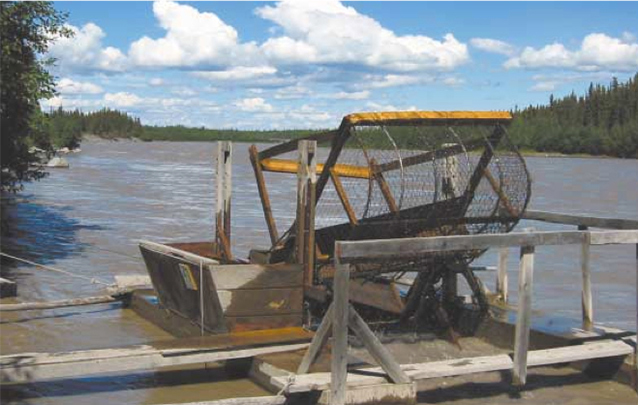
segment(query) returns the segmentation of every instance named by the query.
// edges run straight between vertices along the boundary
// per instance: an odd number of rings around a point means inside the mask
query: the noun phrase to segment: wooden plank
[[[250,159],[256,179],[257,184],[262,206],[272,245],[275,246],[279,238],[274,218],[272,212],[269,196],[264,178],[257,148],[254,144],[249,147],[249,153]]]
[[[330,335],[332,327],[333,311],[333,304],[331,304],[324,315],[321,323],[314,336],[310,346],[305,353],[303,358],[297,369],[297,374],[306,374],[326,343]]]
[[[174,404],[161,404],[164,405],[281,405],[285,404],[287,400],[285,396],[282,395],[278,396],[271,396],[249,397],[242,397],[208,401],[202,401],[186,403]]]
[[[70,299],[42,302],[32,302],[13,304],[0,304],[0,312],[8,312],[30,310],[38,310],[59,308],[91,305],[115,302],[124,299],[124,296],[101,295],[103,296],[97,296],[81,298]]]
[[[506,303],[508,300],[508,278],[507,265],[509,252],[509,248],[505,247],[499,249],[496,289],[496,292],[499,297],[501,301]]]
[[[317,165],[316,160],[317,148],[316,141],[303,140],[299,141],[298,158],[298,171],[297,175],[298,179],[297,190],[297,231],[295,241],[297,248],[297,257],[298,263],[303,263],[304,273],[304,285],[313,285],[315,256],[315,231],[314,227],[315,219],[315,203],[316,185],[317,179],[316,175]]]
[[[8,280],[4,278],[0,278],[0,298],[15,297],[17,294],[17,285],[15,282]]]
[[[541,231],[539,232],[515,232],[504,234],[490,234],[449,236],[413,238],[349,241],[335,241],[337,255],[343,263],[352,263],[364,260],[377,259],[381,260],[404,259],[419,257],[424,253],[429,252],[464,250],[475,250],[504,247],[515,247],[525,245],[552,245],[583,244],[587,232],[581,231]]]
[[[116,286],[120,289],[143,288],[152,288],[150,276],[146,275],[131,274],[129,275],[115,275],[114,277]]]
[[[217,265],[209,266],[209,270],[212,277],[218,290],[255,289],[284,288],[288,288],[301,287],[303,282],[303,274],[301,266],[294,264],[280,264],[270,265],[250,264],[226,265]]]
[[[349,305],[348,324],[353,331],[361,340],[368,351],[394,383],[406,383],[410,381],[398,363],[390,353],[374,334],[352,306],[353,305]]]
[[[400,297],[394,283],[378,283],[365,280],[352,280],[349,285],[350,301],[386,311],[392,313],[398,314],[402,313],[404,306],[403,302]]]
[[[382,173],[379,169],[378,165],[374,159],[370,159],[370,165],[373,172],[373,176],[375,180],[378,184],[384,198],[388,206],[390,212],[396,214],[398,213],[399,209],[394,198],[390,189]]]
[[[550,212],[533,210],[526,210],[522,216],[523,219],[543,221],[553,223],[573,225],[581,225],[589,227],[632,230],[638,229],[638,220],[601,217],[592,217],[590,216]]]
[[[494,191],[498,196],[500,201],[511,216],[516,217],[518,216],[518,212],[511,204],[508,197],[503,191],[498,181],[494,177],[488,167],[485,167],[484,174],[491,186]]]
[[[188,261],[195,263],[202,263],[205,265],[215,265],[219,264],[219,261],[195,254],[163,244],[153,242],[144,240],[140,240],[139,246],[147,249],[153,251],[174,257],[182,258]]]
[[[330,170],[330,176],[333,182],[335,189],[345,211],[348,217],[349,221],[351,225],[357,225],[358,221],[356,215],[352,206],[349,201],[347,194],[340,179],[339,174],[332,167]]]
[[[217,290],[218,297],[225,317],[257,316],[266,315],[301,314],[303,307],[303,290],[301,286],[294,288],[259,289]]]
[[[514,363],[513,372],[513,384],[519,386],[524,386],[526,382],[527,370],[527,360],[529,344],[529,337],[531,325],[531,312],[533,284],[533,270],[534,246],[522,246],[521,251],[519,278],[518,301],[517,317],[515,331]]]
[[[298,149],[298,142],[301,140],[314,140],[320,143],[330,141],[333,139],[337,132],[335,129],[330,131],[324,132],[299,139],[294,139],[271,147],[259,153],[259,160],[262,160],[286,153],[291,152]]]
[[[609,230],[605,231],[590,231],[591,239],[590,243],[593,245],[618,244],[638,244],[638,230]]]
[[[275,329],[279,328],[298,327],[302,325],[302,312],[298,312],[300,313],[270,315],[248,316],[225,316],[224,319],[225,325],[229,331],[235,333],[239,332],[258,331]]]
[[[594,342],[586,344],[555,348],[542,350],[530,351],[527,358],[528,366],[542,366],[552,364],[568,363],[578,361],[620,356],[626,356],[633,353],[633,348],[622,341],[609,341],[607,342]]]
[[[271,172],[295,174],[298,173],[299,165],[297,161],[284,159],[265,159],[261,161],[261,166],[263,171]],[[363,179],[369,179],[370,173],[369,167],[361,166],[341,164],[335,164],[332,168],[336,173],[343,177]],[[324,164],[317,164],[317,173],[322,174],[324,170]]]
[[[581,254],[580,261],[582,277],[582,294],[581,298],[582,308],[583,329],[588,330],[588,331],[593,329],[593,304],[591,279],[590,256],[590,243],[587,237],[581,246]]]
[[[348,285],[350,273],[350,267],[336,261],[336,271],[334,279],[333,316],[333,320],[332,325],[333,329],[332,334],[333,338],[332,342],[331,365],[331,392],[333,405],[344,405],[346,394],[347,370],[348,336],[349,298],[349,290]]]
[[[232,187],[232,143],[228,141],[217,141],[217,148],[216,193],[217,198],[216,215],[216,247],[221,248],[219,253],[227,260],[232,260],[232,255],[230,250],[231,230],[231,209]]]

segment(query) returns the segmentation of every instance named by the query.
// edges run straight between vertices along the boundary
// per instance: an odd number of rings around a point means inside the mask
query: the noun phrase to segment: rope
[[[7,254],[3,252],[0,252],[0,255],[6,257],[29,264],[38,267],[51,271],[60,273],[68,276],[86,280],[94,284],[101,284],[110,287],[114,285],[98,279],[76,274],[68,271],[44,265],[37,263],[21,258]]]
[[[282,388],[282,389],[275,395],[280,396],[284,395],[284,393],[287,393],[288,388],[293,384],[294,384],[296,376],[295,374],[290,374],[286,383]]]

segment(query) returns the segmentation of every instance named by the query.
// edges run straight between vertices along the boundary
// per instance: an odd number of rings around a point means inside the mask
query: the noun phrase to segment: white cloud
[[[284,64],[317,63],[322,64],[349,64],[401,71],[414,71],[426,69],[452,69],[470,60],[466,45],[456,40],[452,34],[446,34],[441,41],[420,35],[409,35],[399,36],[373,19],[356,11],[353,7],[345,6],[336,0],[327,0],[319,2],[306,2],[290,0],[285,0],[273,6],[260,7],[255,11],[258,15],[279,25],[284,32],[283,36],[268,39],[261,47],[267,58],[273,62]]]
[[[626,41],[632,39],[626,36],[622,39],[615,38],[599,33],[594,33],[586,36],[583,40],[579,49],[574,51],[568,50],[563,44],[553,43],[537,50],[532,47],[526,47],[519,56],[511,58],[503,64],[507,68],[526,68],[530,69],[545,68],[566,68],[587,71],[596,71],[609,69],[621,71],[632,71],[638,68],[638,43]]]
[[[132,43],[129,50],[129,56],[134,64],[138,66],[161,67],[222,66],[245,63],[252,60],[257,49],[254,43],[239,43],[237,30],[223,21],[216,14],[208,12],[200,12],[192,6],[177,3],[170,1],[158,1],[153,4],[153,12],[161,27],[166,30],[166,36],[155,39],[145,36]]]
[[[465,80],[461,78],[455,77],[447,77],[442,79],[442,83],[448,86],[452,87],[456,87],[461,85],[465,83]]]
[[[235,101],[234,104],[239,110],[247,112],[272,112],[273,108],[271,104],[266,103],[264,99],[259,97],[254,98],[247,98]]]
[[[540,81],[533,85],[530,89],[531,91],[542,92],[548,92],[556,90],[557,86],[559,83],[555,81]]]
[[[339,100],[361,100],[369,98],[371,91],[365,90],[364,91],[350,92],[346,92],[342,91],[337,93],[324,95],[325,98],[329,98]]]
[[[364,89],[373,89],[404,86],[431,83],[434,81],[434,77],[427,75],[408,75],[388,74],[384,75],[368,74],[364,74],[361,81],[353,87]]]
[[[193,75],[202,78],[215,81],[228,80],[248,80],[273,75],[277,72],[277,69],[269,66],[245,67],[241,66],[221,71],[205,71],[193,72]]]
[[[289,100],[294,99],[299,99],[311,95],[312,91],[308,88],[304,86],[297,84],[297,85],[285,87],[278,89],[273,96],[277,99]],[[254,91],[257,89],[251,89],[251,92],[258,93]],[[263,93],[263,89],[258,89],[262,91]]]
[[[469,43],[474,47],[481,50],[488,52],[500,54],[508,56],[513,56],[516,52],[515,47],[510,44],[506,42],[494,39],[486,38],[472,38]]]
[[[172,88],[171,93],[179,96],[183,96],[188,97],[196,95],[197,93],[196,91],[188,87],[177,87],[173,89]]]
[[[60,94],[98,94],[104,92],[103,88],[95,84],[89,82],[85,82],[75,81],[69,78],[61,78],[56,87]]]
[[[58,60],[58,68],[63,71],[108,71],[112,72],[123,71],[127,65],[126,56],[118,49],[111,47],[102,47],[102,39],[106,36],[101,28],[93,23],[87,23],[81,29],[71,25],[66,25],[74,34],[72,38],[60,37],[54,38],[53,42],[49,48],[49,55]]]
[[[404,107],[398,107],[394,105],[390,104],[382,104],[370,101],[371,102],[367,102],[363,111],[415,111],[418,109],[414,106]]]
[[[117,93],[108,93],[104,95],[104,101],[110,106],[118,108],[122,108],[131,107],[142,103],[143,99],[136,95],[131,93],[125,92],[119,92]]]
[[[149,80],[149,84],[156,87],[161,86],[165,84],[165,81],[161,78],[154,77]]]

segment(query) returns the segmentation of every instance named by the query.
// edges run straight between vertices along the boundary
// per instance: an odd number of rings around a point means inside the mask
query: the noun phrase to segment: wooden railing
[[[333,322],[332,382],[331,387],[333,400],[338,403],[341,398],[345,398],[346,374],[345,351],[347,347],[348,313],[354,311],[348,304],[348,277],[350,265],[362,262],[417,258],[428,252],[439,252],[463,250],[475,250],[516,247],[520,247],[519,292],[514,348],[513,382],[517,385],[525,385],[527,371],[527,359],[531,321],[531,301],[533,286],[534,254],[536,246],[577,245],[583,246],[583,255],[587,258],[590,245],[625,244],[636,244],[636,252],[638,260],[638,230],[614,230],[596,231],[580,230],[578,231],[538,231],[503,234],[394,239],[357,241],[338,241],[335,245],[335,256],[336,270],[334,290],[334,299],[331,311]],[[583,298],[587,307],[583,309],[591,318],[591,291],[589,281],[583,284]],[[382,357],[377,359],[384,370],[390,370],[396,367],[396,360]],[[583,261],[583,277],[589,280],[589,260]],[[394,382],[402,381],[401,374],[394,377],[388,374]],[[638,363],[638,352],[636,352],[636,363]],[[638,264],[636,270],[638,279]],[[636,305],[638,310],[638,299]]]

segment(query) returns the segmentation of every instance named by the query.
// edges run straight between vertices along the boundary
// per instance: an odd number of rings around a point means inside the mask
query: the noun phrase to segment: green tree
[[[41,168],[32,166],[36,158],[29,153],[30,139],[41,139],[41,133],[38,127],[39,101],[55,95],[54,78],[47,70],[55,61],[45,56],[51,41],[57,36],[71,36],[71,31],[63,25],[68,15],[55,10],[51,2],[0,2],[1,71],[1,102],[0,106],[1,142],[1,190],[17,191],[21,189],[23,183],[42,178],[45,174]]]

